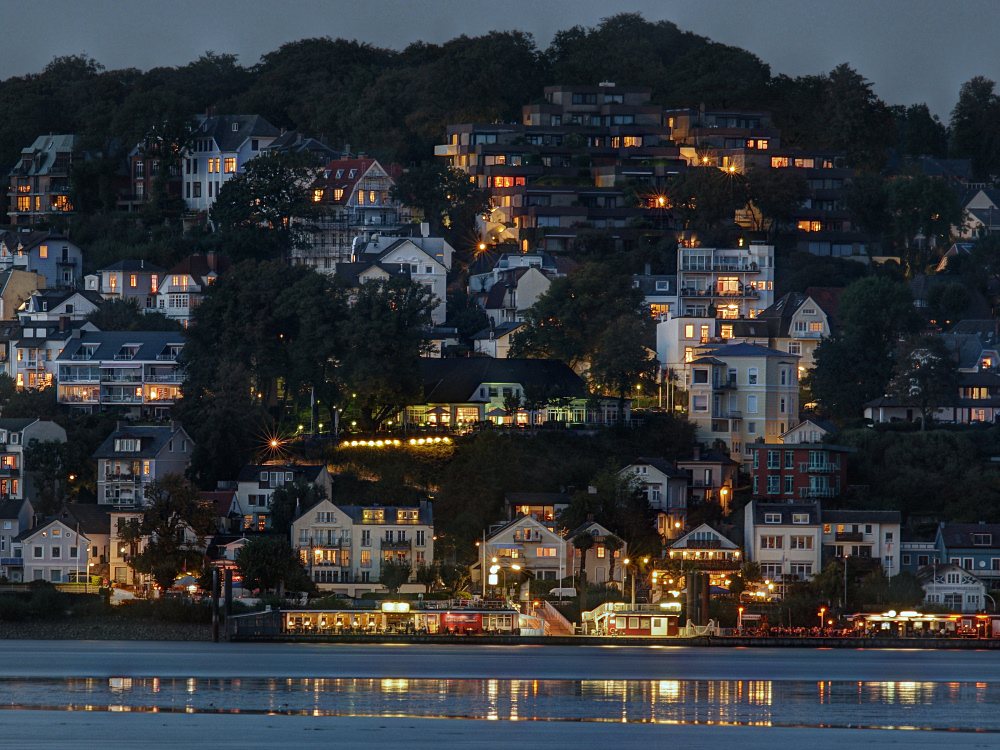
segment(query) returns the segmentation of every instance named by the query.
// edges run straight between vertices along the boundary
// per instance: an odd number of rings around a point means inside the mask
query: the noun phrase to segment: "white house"
[[[789,580],[808,580],[822,568],[822,542],[819,504],[812,503],[797,503],[793,504],[763,503],[754,500],[745,506],[744,521],[745,554],[747,560],[759,563],[762,577],[774,584],[777,592],[782,594],[782,584]]]
[[[231,512],[243,519],[242,529],[265,530],[268,526],[272,496],[276,488],[299,481],[303,481],[321,488],[327,497],[331,497],[332,487],[332,479],[325,465],[305,465],[278,464],[274,465],[246,465],[240,471],[237,478],[237,490],[234,498]]]
[[[642,484],[650,505],[657,513],[656,528],[661,537],[668,541],[678,538],[683,532],[686,522],[690,476],[663,458],[651,458],[641,457],[622,469],[619,475],[634,477]]]
[[[901,514],[896,511],[835,510],[822,510],[821,515],[823,528],[822,545],[828,556],[840,558],[847,556],[880,561],[886,576],[891,577],[900,571]]]
[[[496,529],[486,540],[484,553],[488,569],[494,556],[507,578],[512,577],[511,566],[516,564],[538,579],[560,581],[571,574],[572,563],[570,559],[567,540],[531,516],[520,516]]]
[[[311,578],[322,591],[353,597],[383,588],[379,582],[383,562],[391,561],[410,565],[410,583],[403,586],[402,591],[423,591],[414,584],[418,569],[433,562],[434,531],[431,504],[425,501],[416,506],[385,507],[381,506],[338,506],[327,498],[304,510],[292,523],[291,544],[301,558]]]
[[[13,539],[13,557],[22,557],[24,561],[24,581],[43,580],[55,583],[86,580],[88,568],[89,539],[82,533],[78,535],[76,529],[58,519],[54,519],[32,529],[26,530]]]
[[[925,593],[925,603],[941,605],[959,612],[968,613],[984,611],[986,604],[986,588],[984,583],[975,575],[952,563],[942,563],[935,565],[927,566],[918,570],[916,574],[922,585]]]

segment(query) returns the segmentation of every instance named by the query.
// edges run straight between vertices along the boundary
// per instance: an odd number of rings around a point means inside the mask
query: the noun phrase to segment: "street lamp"
[[[738,610],[738,630],[741,635],[742,633],[742,627],[744,607],[739,605]]]
[[[818,614],[820,622],[820,633],[822,636],[824,629],[824,619],[826,608],[824,607],[820,609]]]

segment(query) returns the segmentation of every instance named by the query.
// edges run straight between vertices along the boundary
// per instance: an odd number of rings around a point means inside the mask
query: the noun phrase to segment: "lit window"
[[[40,258],[44,259],[48,258],[48,246],[43,244],[39,248],[39,254]]]
[[[151,292],[156,293],[158,289],[158,274],[151,274]]]
[[[685,327],[685,338],[694,338],[694,325],[688,323]]]
[[[721,328],[720,334],[723,339],[731,339],[733,336],[733,325],[722,325]]]
[[[231,174],[236,172],[236,157],[226,157],[224,161],[224,170],[226,174]],[[216,161],[218,166],[218,158]]]
[[[684,361],[687,363],[693,362],[693,348],[687,346],[685,349]]]
[[[323,189],[315,189],[313,192],[313,202],[320,202],[323,197]]]
[[[625,148],[634,147],[642,147],[642,136],[624,136],[623,139],[623,145]]]
[[[789,157],[776,157],[772,156],[771,159],[771,168],[781,168],[789,166]]]
[[[364,205],[365,203],[364,196],[364,192],[362,191],[358,191],[358,204],[360,205]]]
[[[334,192],[334,201],[338,201],[342,200],[344,192],[344,190],[342,189],[335,189]]]
[[[137,275],[131,273],[130,278],[130,287],[134,288],[137,287]]]
[[[822,322],[809,322],[809,330],[812,332],[823,332],[823,326]]]

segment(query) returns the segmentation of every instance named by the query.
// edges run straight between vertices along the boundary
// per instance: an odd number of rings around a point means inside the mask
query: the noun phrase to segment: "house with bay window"
[[[401,588],[404,593],[422,591],[424,586],[415,583],[419,567],[431,564],[433,560],[434,534],[432,509],[429,502],[423,500],[417,506],[358,506],[338,505],[326,499],[302,510],[292,523],[291,544],[299,555],[310,577],[321,591],[332,594],[353,597],[385,589],[379,582],[383,563],[390,562],[410,565],[410,581]]]
[[[183,260],[165,273],[158,286],[156,294],[156,311],[173,320],[177,320],[182,326],[187,327],[195,309],[199,306],[204,295],[219,276],[228,272],[231,266],[231,260],[227,257],[211,253],[203,255],[193,255]]]
[[[179,422],[171,422],[167,425],[153,426],[129,425],[119,421],[115,430],[93,454],[97,464],[98,504],[140,509],[145,503],[145,489],[150,483],[170,474],[183,475],[189,467],[195,444]]]

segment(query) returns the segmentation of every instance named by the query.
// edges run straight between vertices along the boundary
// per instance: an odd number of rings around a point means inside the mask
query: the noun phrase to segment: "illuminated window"
[[[158,289],[158,274],[151,274],[151,292],[156,293]]]
[[[693,362],[693,347],[686,347],[685,350],[684,359],[685,363]]]
[[[362,191],[358,191],[358,205],[363,205],[365,204],[364,197],[364,192]]]
[[[597,549],[597,556],[600,560],[601,559],[606,557],[606,548],[603,546],[599,546]]]
[[[694,338],[694,324],[686,324],[685,327],[685,338]]]
[[[369,197],[368,199],[370,204],[374,205],[376,202],[376,191],[372,190],[370,191],[369,192]]]
[[[789,157],[771,157],[771,168],[781,168],[789,166]]]
[[[342,200],[344,192],[344,190],[342,189],[335,189],[334,192],[334,201],[338,201]]]
[[[17,199],[17,207],[18,211],[26,212],[31,210],[31,196],[19,196]]]
[[[130,287],[134,288],[137,287],[137,275],[131,273],[130,278]]]
[[[553,547],[538,547],[536,553],[537,557],[557,557],[557,548]]]
[[[44,259],[48,258],[48,246],[43,244],[39,248],[39,254],[40,258]]]
[[[319,202],[322,200],[324,191],[321,189],[315,189],[313,192],[313,202]]]
[[[632,147],[642,147],[642,136],[625,136],[623,139],[623,146],[627,148]]]
[[[811,158],[795,158],[794,161],[794,166],[801,168],[813,168],[814,164],[814,160]]]
[[[721,337],[725,339],[731,339],[733,336],[733,325],[722,325],[720,332]]]
[[[758,139],[756,142],[756,148],[759,150],[767,150],[769,146],[769,141],[765,139]]]
[[[809,322],[809,330],[812,332],[823,332],[823,326],[822,322]]]
[[[224,161],[224,172],[228,174],[236,173],[236,157],[226,157]],[[217,168],[218,166],[218,159],[216,159]]]

